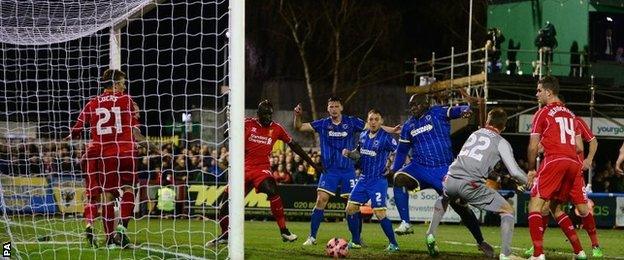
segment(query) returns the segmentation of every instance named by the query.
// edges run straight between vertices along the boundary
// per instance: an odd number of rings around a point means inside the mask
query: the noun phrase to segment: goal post
[[[230,18],[229,39],[230,43],[229,47],[230,51],[230,102],[231,106],[230,113],[230,149],[232,161],[231,163],[229,185],[231,191],[229,208],[230,216],[230,238],[228,242],[232,259],[244,259],[244,198],[245,194],[244,181],[244,124],[245,82],[245,14],[245,1],[230,1]]]

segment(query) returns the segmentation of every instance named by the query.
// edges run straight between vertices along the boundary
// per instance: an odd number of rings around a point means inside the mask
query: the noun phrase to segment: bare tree
[[[400,57],[392,61],[393,55],[383,54],[393,43],[389,39],[389,32],[397,28],[396,24],[400,19],[400,15],[375,2],[366,2],[349,0],[337,1],[316,1],[311,5],[305,5],[306,1],[280,0],[279,5],[279,14],[283,21],[290,31],[291,39],[295,44],[302,64],[306,86],[314,119],[318,118],[317,108],[315,98],[329,95],[347,97],[344,103],[348,103],[361,87],[371,80],[377,82],[384,72],[390,68],[387,61],[396,64],[401,64]],[[380,43],[389,44],[384,47]],[[390,58],[384,59],[384,55]]]
[[[314,30],[318,22],[319,16],[314,17],[310,12],[306,12],[302,9],[306,7],[302,5],[283,0],[280,0],[279,7],[279,14],[289,29],[293,40],[297,48],[303,67],[306,86],[312,112],[313,119],[319,118],[316,106],[314,91],[314,87],[310,70],[310,63],[306,49],[309,42],[313,35]]]

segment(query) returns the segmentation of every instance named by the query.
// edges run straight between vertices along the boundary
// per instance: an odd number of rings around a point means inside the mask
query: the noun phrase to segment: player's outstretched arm
[[[523,185],[527,185],[527,176],[525,172],[520,168],[514,158],[513,151],[511,146],[508,142],[503,139],[498,145],[498,150],[502,160],[507,169],[511,176],[518,181]]]
[[[310,165],[319,173],[323,173],[323,169],[322,165],[314,163],[307,153],[303,150],[299,144],[293,140],[294,141],[289,142],[288,144],[292,151],[299,155],[303,159]]]
[[[400,124],[395,126],[394,127],[382,125],[381,128],[385,131],[392,134],[400,134],[402,129],[402,125]],[[368,124],[367,125],[368,127]]]
[[[313,132],[314,130],[310,123],[302,123],[302,119],[301,119],[303,111],[302,110],[301,104],[298,104],[294,109],[294,126],[295,130],[302,132]]]
[[[620,174],[624,174],[624,169],[623,171],[622,165],[624,162],[624,143],[623,143],[619,151],[619,155],[616,162],[615,168],[616,172]]]

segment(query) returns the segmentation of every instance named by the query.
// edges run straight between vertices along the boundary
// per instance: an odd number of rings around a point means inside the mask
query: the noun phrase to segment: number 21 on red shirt
[[[98,115],[99,119],[96,125],[97,133],[99,135],[104,135],[112,133],[112,126],[102,127],[102,125],[107,123],[111,117],[111,110],[114,115],[116,133],[122,133],[121,114],[120,107],[111,107],[110,111],[105,108],[96,108],[95,111]]]

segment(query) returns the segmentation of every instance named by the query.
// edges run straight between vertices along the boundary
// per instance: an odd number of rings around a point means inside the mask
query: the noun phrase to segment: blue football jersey
[[[354,165],[352,160],[342,155],[342,149],[354,150],[356,146],[356,139],[359,133],[363,131],[365,126],[364,121],[356,117],[343,115],[340,123],[334,125],[330,117],[312,121],[311,125],[315,131],[319,134],[322,162],[323,166],[328,169],[343,168],[350,169],[354,169]]]
[[[361,175],[360,180],[373,180],[383,178],[386,168],[387,160],[390,153],[396,150],[398,143],[391,135],[382,129],[379,129],[375,135],[372,138],[369,136],[370,130],[367,130],[361,133],[358,143],[361,156],[359,160],[359,164],[361,169]]]
[[[452,146],[450,136],[451,125],[449,120],[461,117],[463,112],[470,110],[470,106],[431,106],[429,110],[420,117],[416,118],[412,116],[403,125],[400,137],[399,142],[409,144],[412,157],[412,162],[429,167],[438,167],[450,165],[453,161]],[[406,157],[397,155],[397,157],[405,158]],[[402,152],[398,148],[397,153]],[[401,164],[404,162],[397,162]]]

